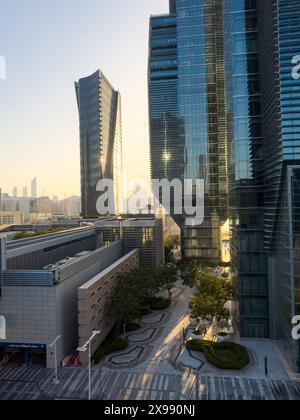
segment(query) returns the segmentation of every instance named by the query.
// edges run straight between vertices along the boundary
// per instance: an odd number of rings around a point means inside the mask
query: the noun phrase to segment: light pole
[[[54,347],[55,365],[55,373],[54,384],[57,385],[59,384],[58,375],[58,371],[57,354],[57,343],[61,338],[61,336],[58,336],[49,346],[49,348],[53,348]]]
[[[84,352],[88,351],[88,394],[88,398],[89,402],[92,398],[91,381],[91,356],[92,358],[91,350],[91,346],[92,342],[95,338],[97,336],[101,334],[101,331],[94,331],[93,330],[92,335],[85,345],[81,347],[78,348],[77,351],[81,352],[85,353]]]
[[[126,338],[126,325],[124,322],[123,329],[124,341]]]

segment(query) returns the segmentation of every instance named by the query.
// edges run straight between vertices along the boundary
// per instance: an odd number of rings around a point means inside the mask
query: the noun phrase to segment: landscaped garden
[[[186,346],[188,350],[193,351],[199,352],[203,353],[208,363],[220,369],[227,370],[242,370],[248,365],[250,361],[250,357],[247,349],[241,345],[231,342],[216,343],[207,341],[199,340],[192,340],[187,342]]]
[[[173,268],[164,266],[155,268],[139,268],[132,271],[124,277],[119,279],[118,285],[115,290],[114,294],[108,306],[109,311],[116,321],[118,327],[135,323],[143,316],[149,315],[153,311],[164,310],[168,309],[171,304],[170,294],[175,285],[177,277],[177,270]],[[159,296],[164,290],[169,297]]]
[[[150,315],[154,311],[163,311],[169,308],[171,304],[171,291],[175,286],[177,275],[177,270],[171,267],[162,266],[155,268],[139,268],[132,271],[124,277],[120,278],[117,286],[107,308],[109,315],[117,321],[114,329],[94,354],[93,361],[96,364],[100,363],[104,356],[108,354],[126,349],[129,345],[128,340],[123,337],[124,329],[126,333],[138,331],[141,327],[139,320],[144,316]],[[166,292],[169,297],[163,297],[159,295],[162,291]]]
[[[102,344],[97,350],[94,354],[92,360],[95,365],[99,364],[104,357],[105,356],[111,353],[124,350],[129,346],[129,341],[126,339],[120,337],[117,330],[115,328],[108,336]]]

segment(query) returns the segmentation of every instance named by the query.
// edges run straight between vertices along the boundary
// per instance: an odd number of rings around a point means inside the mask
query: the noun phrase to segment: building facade
[[[17,211],[0,211],[0,225],[7,225],[20,224],[23,222],[22,213]]]
[[[97,324],[102,330],[101,340],[103,341],[114,325],[112,315],[107,316],[107,307],[112,292],[116,285],[116,279],[124,273],[137,266],[139,262],[139,250],[134,250],[125,256],[122,240],[118,240],[96,248],[96,233],[94,229],[76,229],[72,232],[65,232],[29,239],[13,241],[0,236],[0,313],[6,324],[6,338],[0,340],[0,363],[8,363],[54,367],[54,352],[49,346],[57,336],[61,336],[58,345],[58,361],[68,360],[69,356],[74,356],[79,345],[78,330],[81,338]],[[88,306],[91,289],[97,284],[97,312],[89,319],[83,315],[87,308],[89,316],[93,308]],[[83,296],[79,291],[80,287],[85,291]]]
[[[122,135],[121,106],[121,97],[119,92],[115,91],[102,72],[99,70],[90,76],[79,80],[75,84],[79,114],[80,126],[81,182],[82,211],[83,217],[95,217],[97,213],[96,205],[99,195],[96,190],[97,185],[100,180],[107,179],[112,180],[114,184],[115,214],[119,214],[122,207]]]
[[[158,266],[164,263],[164,244],[163,225],[162,220],[150,217],[144,218],[128,218],[124,217],[123,219],[104,219],[95,223],[96,234],[98,244],[108,244],[116,240],[123,239],[124,255],[135,249],[139,249],[140,265],[154,267]]]
[[[300,123],[300,78],[294,74],[294,58],[300,54],[300,3],[296,0],[268,0],[261,2],[257,1],[258,14],[260,57],[260,76],[262,91],[262,111],[263,117],[265,204],[264,216],[265,244],[269,259],[269,284],[271,308],[271,336],[280,339],[284,353],[292,368],[296,372],[300,372],[300,346],[298,341],[292,339],[292,318],[296,315],[300,315],[299,238],[299,212]]]
[[[109,309],[109,303],[118,284],[127,273],[139,267],[139,250],[133,250],[125,255],[93,278],[78,289],[78,326],[79,346],[84,345],[92,335],[93,331],[101,331],[101,335],[97,336],[92,344],[92,352],[96,351],[116,324],[116,317]],[[83,364],[88,364],[87,354],[81,352],[80,357]]]
[[[181,229],[182,237],[182,252],[184,257],[206,259],[219,261],[221,256],[220,243],[220,228],[227,220],[227,171],[225,97],[223,47],[222,2],[218,0],[194,0],[188,1],[179,0],[170,2],[170,14],[150,17],[149,67],[149,111],[152,179],[193,180],[192,196],[195,196],[196,181],[200,179],[205,181],[205,220],[201,226],[187,227],[185,213],[180,218],[174,214],[175,196],[171,205],[172,216]]]
[[[267,258],[264,246],[264,195],[262,114],[261,107],[262,95],[260,83],[259,62],[258,13],[256,1],[241,1],[224,0],[224,20],[226,100],[228,137],[229,208],[231,231],[231,257],[233,269],[238,277],[240,330],[242,336],[253,338],[269,338],[269,310],[268,293]]]

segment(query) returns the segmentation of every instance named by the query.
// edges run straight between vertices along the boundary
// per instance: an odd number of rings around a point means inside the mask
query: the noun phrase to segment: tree
[[[208,273],[202,271],[197,273],[196,272],[195,281],[195,286],[198,294],[205,296],[213,296],[216,300],[220,301],[224,301],[224,304],[230,299],[232,298],[233,292],[232,282],[223,279]]]
[[[202,272],[197,272],[195,280],[196,293],[190,302],[190,307],[192,311],[192,315],[197,318],[206,320],[208,317],[215,318],[220,322],[223,319],[229,317],[228,312],[224,308],[225,304],[233,297],[233,290],[232,283],[219,278],[210,274]]]
[[[166,267],[154,268],[141,267],[133,270],[121,278],[119,279],[112,298],[109,304],[109,313],[117,319],[118,326],[120,326],[124,323],[131,323],[141,316],[143,311],[163,286],[168,290],[173,287],[173,270]]]
[[[186,259],[179,261],[177,264],[177,269],[180,270],[181,274],[181,278],[183,282],[183,284],[190,287],[190,288],[194,288],[195,284],[196,275],[201,269],[201,267],[196,259]]]
[[[176,268],[164,266],[160,266],[162,267],[158,267],[155,271],[155,276],[158,288],[167,290],[169,294],[170,297],[171,295],[171,291],[175,286],[177,279],[177,272]]]
[[[136,294],[132,284],[123,279],[120,279],[116,288],[113,296],[109,305],[109,315],[116,318],[117,327],[120,327],[123,323],[127,324],[136,319],[140,316],[141,304],[140,296]]]
[[[207,320],[212,317],[214,316],[215,310],[215,302],[212,296],[205,297],[200,295],[196,295],[190,299],[190,308],[192,311],[192,317],[201,320]]]
[[[173,252],[175,248],[176,250],[180,245],[180,237],[177,235],[170,235],[165,241],[165,245],[164,243],[165,249],[165,253],[166,261],[171,261],[173,256]]]

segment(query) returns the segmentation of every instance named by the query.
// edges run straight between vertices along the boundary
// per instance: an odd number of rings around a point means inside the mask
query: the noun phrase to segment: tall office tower
[[[262,118],[261,109],[261,89],[259,79],[259,65],[257,15],[256,1],[243,1],[224,0],[224,26],[227,122],[228,134],[229,209],[231,226],[231,258],[234,271],[238,274],[239,282],[240,304],[239,310],[240,320],[240,332],[242,336],[254,338],[265,338],[269,336],[269,314],[268,291],[267,259],[264,247],[264,211],[263,202],[264,196]]]
[[[18,196],[18,187],[17,186],[13,188],[13,190],[12,194],[14,198],[17,198]]]
[[[36,200],[37,196],[37,179],[36,177],[32,180],[31,185],[31,198],[35,198]]]
[[[109,179],[114,181],[115,213],[120,214],[122,210],[122,133],[121,110],[121,97],[119,92],[114,90],[102,72],[100,70],[90,76],[82,79],[75,83],[80,122],[81,178],[82,204],[82,213],[84,217],[97,217],[96,203],[99,197],[96,188],[99,181],[103,179]]]
[[[269,270],[271,321],[271,335],[282,340],[282,346],[293,370],[300,373],[300,342],[292,339],[292,317],[300,314],[300,116],[300,79],[296,77],[293,70],[295,66],[294,58],[300,54],[300,0],[265,0],[258,2],[258,17],[260,48],[260,69],[262,93],[263,132],[264,140],[265,208],[265,244],[269,254]]]
[[[29,188],[25,187],[23,189],[23,198],[27,198],[28,196],[28,189]]]
[[[170,0],[170,14],[150,17],[149,68],[149,107],[152,179],[180,179],[190,179],[196,184],[196,180],[205,179],[205,220],[201,226],[187,227],[186,216],[180,217],[174,215],[174,198],[171,207],[171,215],[182,230],[182,251],[184,257],[216,260],[220,260],[220,228],[227,220],[227,167],[224,68],[222,9],[222,0]]]

